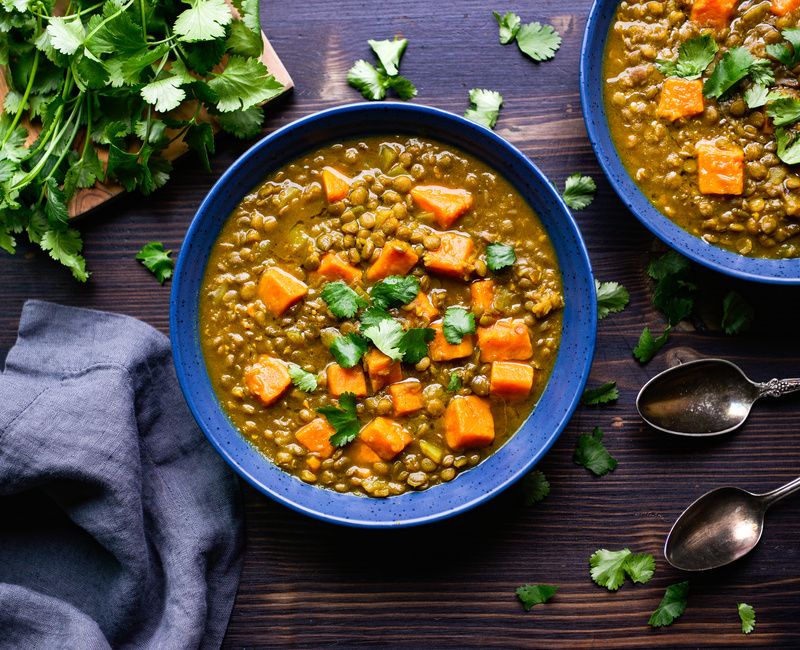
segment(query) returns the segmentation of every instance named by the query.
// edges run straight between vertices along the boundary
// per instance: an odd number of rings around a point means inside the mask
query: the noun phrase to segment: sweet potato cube
[[[360,279],[362,274],[361,270],[355,267],[343,259],[336,253],[329,252],[321,259],[318,271],[319,275],[332,280],[343,280],[349,284],[353,284]]]
[[[799,8],[800,8],[800,0],[772,0],[771,5],[771,9],[772,13],[779,16],[783,16]]]
[[[657,109],[657,116],[671,121],[696,115],[704,112],[703,83],[700,79],[690,80],[677,77],[669,77],[663,81],[659,103]]]
[[[495,292],[495,286],[493,280],[482,280],[471,283],[470,288],[473,311],[480,315],[492,312]]]
[[[478,327],[477,332],[480,351],[480,360],[484,362],[493,361],[520,360],[527,360],[533,355],[529,329],[523,320],[506,318],[486,327]]]
[[[389,240],[383,247],[379,256],[366,272],[367,279],[374,281],[380,280],[391,275],[406,275],[414,266],[417,262],[419,258],[409,244],[401,240]]]
[[[523,363],[506,361],[494,361],[492,365],[490,375],[490,393],[507,399],[517,399],[527,397],[532,389],[534,376],[534,370],[532,366]]]
[[[358,397],[363,397],[367,395],[367,389],[365,377],[362,368],[358,365],[351,368],[343,368],[336,363],[332,363],[326,368],[327,378],[327,386],[329,394],[334,397],[338,397],[342,394],[348,392],[352,393]]]
[[[359,434],[359,439],[367,445],[383,460],[391,460],[414,440],[404,427],[392,419],[378,416],[362,428]]]
[[[357,439],[352,442],[348,449],[348,454],[351,461],[356,465],[363,467],[371,466],[382,460],[369,446]]]
[[[364,356],[373,392],[377,392],[387,385],[403,380],[403,375],[401,365],[399,361],[394,361],[388,356],[376,349],[372,349]]]
[[[287,365],[281,360],[262,354],[256,361],[246,369],[244,376],[245,383],[249,391],[267,406],[275,402],[291,384],[291,379],[289,375]]]
[[[286,310],[304,297],[308,291],[307,285],[279,267],[270,267],[261,276],[258,287],[258,296],[269,310],[276,316],[282,315]]]
[[[457,396],[451,399],[445,411],[444,420],[445,439],[451,449],[458,450],[465,448],[474,448],[487,446],[493,442],[495,436],[493,418],[488,400],[475,396]]]
[[[295,435],[297,441],[305,447],[310,452],[323,459],[330,457],[334,449],[330,441],[330,437],[335,433],[334,429],[326,419],[322,417],[318,417],[305,425],[298,430]]]
[[[456,233],[445,232],[440,234],[440,244],[438,248],[425,254],[424,259],[425,266],[431,271],[455,277],[466,277],[470,269],[470,261],[474,251],[474,246],[472,240],[469,236]]]
[[[472,194],[466,190],[449,188],[435,185],[420,185],[411,189],[410,194],[417,205],[424,210],[431,212],[439,226],[443,228],[449,228],[455,221],[472,207],[473,201]]]
[[[730,19],[739,0],[694,0],[691,11],[691,20],[701,25],[706,25],[718,28],[726,27]]]
[[[344,199],[348,194],[350,187],[350,179],[333,167],[325,166],[322,172],[322,182],[328,203],[333,203]]]
[[[399,416],[418,411],[423,408],[424,404],[422,390],[422,385],[417,379],[411,379],[389,385],[388,391],[392,399],[394,410],[394,415]]]
[[[460,343],[455,345],[448,343],[443,334],[443,321],[439,320],[429,325],[435,332],[434,337],[429,344],[429,355],[432,361],[446,361],[470,356],[474,350],[473,334],[465,335]]]
[[[741,148],[732,146],[728,148],[722,148],[712,142],[700,142],[696,147],[698,174],[698,183],[700,192],[704,194],[717,194],[742,195],[744,182],[744,154]]]
[[[427,294],[421,291],[404,309],[429,322],[438,316],[439,312]]]

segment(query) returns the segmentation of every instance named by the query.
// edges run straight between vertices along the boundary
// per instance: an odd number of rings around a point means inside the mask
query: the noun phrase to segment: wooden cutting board
[[[124,192],[124,188],[116,183],[102,183],[98,182],[93,187],[79,190],[71,200],[68,207],[71,218],[85,214]],[[263,52],[260,58],[274,77],[285,87],[281,93],[268,101],[273,101],[290,90],[293,86],[293,82],[289,74],[266,37],[262,31],[263,46]],[[164,150],[162,155],[168,160],[173,161],[189,151],[187,145],[181,140],[175,140]],[[38,135],[38,126],[32,124],[26,120],[22,123],[29,131],[28,144],[32,143]],[[4,71],[0,68],[0,106],[9,90],[5,79]],[[219,129],[211,117],[203,113],[199,118],[210,122],[215,132]],[[98,147],[98,154],[101,160],[106,161],[107,153],[102,147]],[[187,111],[190,116],[194,110],[190,105]],[[226,0],[230,6],[230,0]]]

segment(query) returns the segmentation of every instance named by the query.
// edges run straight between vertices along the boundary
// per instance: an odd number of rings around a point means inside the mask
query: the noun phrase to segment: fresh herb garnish
[[[529,584],[518,587],[515,592],[518,598],[522,604],[525,611],[530,611],[534,606],[548,602],[554,596],[557,591],[558,587],[554,585],[531,585]]]
[[[379,60],[378,66],[374,66],[365,60],[357,60],[347,73],[347,82],[359,91],[366,99],[375,100],[380,100],[384,99],[388,90],[393,89],[401,99],[409,99],[417,95],[417,90],[412,82],[398,73],[400,61],[408,43],[407,39],[396,39],[392,40],[369,40],[368,43]]]
[[[789,165],[793,165],[800,164],[800,132],[792,132],[780,127],[775,129],[775,134],[777,145],[777,155],[783,162]]]
[[[318,386],[317,376],[311,372],[305,371],[300,365],[293,363],[288,363],[288,372],[291,380],[294,386],[303,392],[308,393],[314,392]]]
[[[753,83],[750,87],[746,89],[743,96],[748,108],[752,109],[761,107],[769,102],[782,97],[779,93],[770,90],[766,85],[757,84]]]
[[[655,63],[657,69],[666,76],[681,77],[688,79],[698,79],[714,59],[718,49],[717,43],[710,34],[703,35],[687,40],[679,48],[677,61],[670,61],[658,59]]]
[[[546,61],[552,59],[561,46],[561,38],[558,32],[550,25],[537,22],[532,22],[519,27],[515,36],[517,44],[520,50],[535,61],[540,62]]]
[[[344,368],[349,368],[354,367],[368,350],[368,344],[364,337],[354,333],[350,333],[334,339],[329,348],[331,353],[339,365]]]
[[[737,291],[731,291],[723,298],[723,313],[721,323],[721,327],[726,334],[733,335],[739,334],[748,330],[751,326],[754,319],[754,309]]]
[[[335,433],[330,436],[329,440],[332,445],[338,447],[344,446],[355,439],[359,432],[359,424],[356,407],[356,399],[354,393],[346,392],[341,395],[338,400],[339,406],[327,406],[318,408],[317,412],[325,417],[334,429]]]
[[[454,393],[460,390],[462,386],[462,382],[461,378],[456,372],[451,373],[448,381],[447,390],[449,392]]]
[[[602,282],[595,280],[597,302],[598,318],[602,320],[610,314],[621,312],[628,305],[630,298],[629,294],[625,287],[616,282]]]
[[[356,292],[343,281],[338,280],[324,284],[320,295],[327,305],[332,314],[338,318],[352,318],[359,310],[367,305],[367,301]]]
[[[464,117],[489,128],[494,128],[498,118],[500,109],[503,103],[503,98],[500,92],[483,89],[474,88],[469,91],[470,106],[464,114]]]
[[[588,176],[584,176],[579,173],[575,173],[566,178],[565,187],[562,196],[566,204],[573,210],[581,210],[587,207],[592,203],[596,189],[596,185],[593,179]]]
[[[401,323],[394,319],[384,319],[375,324],[361,330],[363,336],[368,339],[384,354],[396,361],[401,359],[403,355],[400,346],[404,333]]]
[[[652,555],[643,553],[641,554],[633,554],[629,556],[625,564],[625,570],[630,579],[635,583],[643,584],[648,582],[653,577],[655,570],[655,561]]]
[[[767,113],[773,120],[774,126],[785,126],[800,120],[800,98],[788,97],[777,97],[771,100],[767,108]]]
[[[800,28],[784,29],[781,34],[787,43],[769,44],[765,47],[768,55],[774,58],[788,68],[791,69],[800,64]]]
[[[404,38],[396,38],[392,40],[383,40],[379,41],[370,39],[368,43],[378,58],[383,68],[387,75],[392,76],[398,75],[400,61],[409,41]]]
[[[428,355],[428,343],[433,340],[436,331],[431,328],[410,328],[404,334],[399,344],[399,348],[402,354],[403,362],[413,365],[417,364],[423,358]]]
[[[149,242],[143,246],[141,250],[137,253],[136,258],[140,262],[155,275],[156,279],[162,284],[171,277],[174,269],[174,260],[169,257],[172,252],[171,250],[165,250],[163,243],[159,242]]]
[[[573,457],[573,461],[589,470],[597,476],[602,476],[615,469],[617,465],[617,460],[613,458],[602,443],[603,433],[599,427],[595,427],[591,434],[579,434]]]
[[[692,313],[694,305],[694,296],[697,287],[691,280],[691,264],[687,259],[673,250],[652,261],[648,266],[647,273],[655,282],[653,294],[653,305],[666,316],[669,324],[674,325],[686,318]]]
[[[489,270],[496,272],[501,271],[513,265],[516,261],[516,255],[513,247],[504,244],[496,243],[489,243],[486,248],[486,263]]]
[[[360,316],[360,328],[362,331],[367,328],[377,326],[382,320],[392,320],[393,316],[388,312],[381,308],[372,306],[366,309]]]
[[[445,340],[452,345],[457,345],[461,343],[464,336],[474,333],[476,328],[474,314],[462,307],[452,306],[447,308],[443,321],[442,329]]]
[[[587,388],[584,392],[582,398],[582,404],[589,406],[594,406],[609,403],[615,401],[619,398],[619,392],[617,388],[616,382],[608,382],[594,388]]]
[[[626,575],[635,583],[646,583],[652,578],[655,568],[654,558],[648,554],[633,554],[630,549],[626,548],[619,551],[610,551],[606,549],[600,549],[593,553],[589,560],[591,577],[595,583],[612,591],[616,591],[624,582]]]
[[[512,12],[508,12],[502,15],[493,10],[493,15],[498,23],[499,31],[499,39],[501,44],[508,44],[515,38],[520,26],[521,20],[519,16]]]
[[[384,310],[405,305],[411,302],[418,294],[420,289],[418,279],[413,276],[389,276],[374,285],[369,292],[373,306]]]
[[[671,328],[668,326],[660,336],[654,338],[649,328],[645,326],[641,334],[637,344],[633,351],[633,355],[640,363],[645,364],[649,362],[664,345],[668,339]]]
[[[684,613],[687,603],[689,588],[689,582],[685,581],[668,586],[662,599],[658,606],[649,619],[648,624],[653,627],[658,627],[671,625],[674,621]]]
[[[756,623],[755,612],[753,607],[745,603],[737,603],[737,609],[741,623],[741,629],[744,634],[749,634],[754,630]]]
[[[538,470],[533,470],[526,475],[522,482],[522,486],[525,505],[531,506],[543,500],[550,493],[550,485],[544,473]]]
[[[713,69],[710,75],[704,84],[703,93],[706,97],[719,98],[746,77],[751,76],[754,82],[767,85],[775,80],[768,61],[761,59],[755,59],[746,47],[736,47],[725,51]]]

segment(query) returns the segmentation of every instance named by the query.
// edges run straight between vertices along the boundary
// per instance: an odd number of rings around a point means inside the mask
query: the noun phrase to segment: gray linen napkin
[[[148,325],[125,316],[30,301],[23,308],[17,343],[9,352],[4,373],[0,375],[0,648],[92,649],[109,647],[175,649],[219,647],[224,636],[240,577],[243,544],[240,493],[236,479],[202,435],[183,401],[174,373],[168,339]]]

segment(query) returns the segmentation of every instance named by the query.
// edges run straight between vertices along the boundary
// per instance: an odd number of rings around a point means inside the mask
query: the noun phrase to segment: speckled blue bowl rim
[[[447,518],[470,509],[494,497],[529,471],[554,443],[575,410],[588,377],[595,346],[596,314],[594,283],[587,251],[574,219],[558,194],[540,171],[516,148],[488,129],[447,112],[426,106],[386,102],[378,104],[362,103],[338,107],[310,115],[273,132],[250,148],[221,176],[202,203],[189,228],[178,257],[171,294],[170,317],[171,338],[177,376],[191,411],[212,445],[233,468],[256,489],[295,510],[328,522],[366,528],[386,528],[411,526]],[[240,200],[271,171],[314,148],[330,142],[370,134],[406,134],[437,139],[475,155],[509,179],[539,214],[557,253],[563,277],[566,304],[561,344],[551,378],[536,408],[516,434],[492,456],[450,482],[425,490],[382,499],[359,497],[309,485],[278,468],[244,439],[222,410],[212,388],[201,351],[198,332],[199,292],[208,255],[221,227]]]
[[[800,284],[800,259],[773,260],[747,257],[718,248],[687,232],[664,215],[651,203],[629,175],[618,154],[610,135],[603,99],[604,84],[603,73],[603,61],[608,32],[619,0],[595,0],[590,11],[584,34],[580,58],[580,92],[583,115],[588,135],[597,158],[612,186],[628,209],[655,235],[668,245],[699,264],[728,275],[750,281],[791,285]]]

